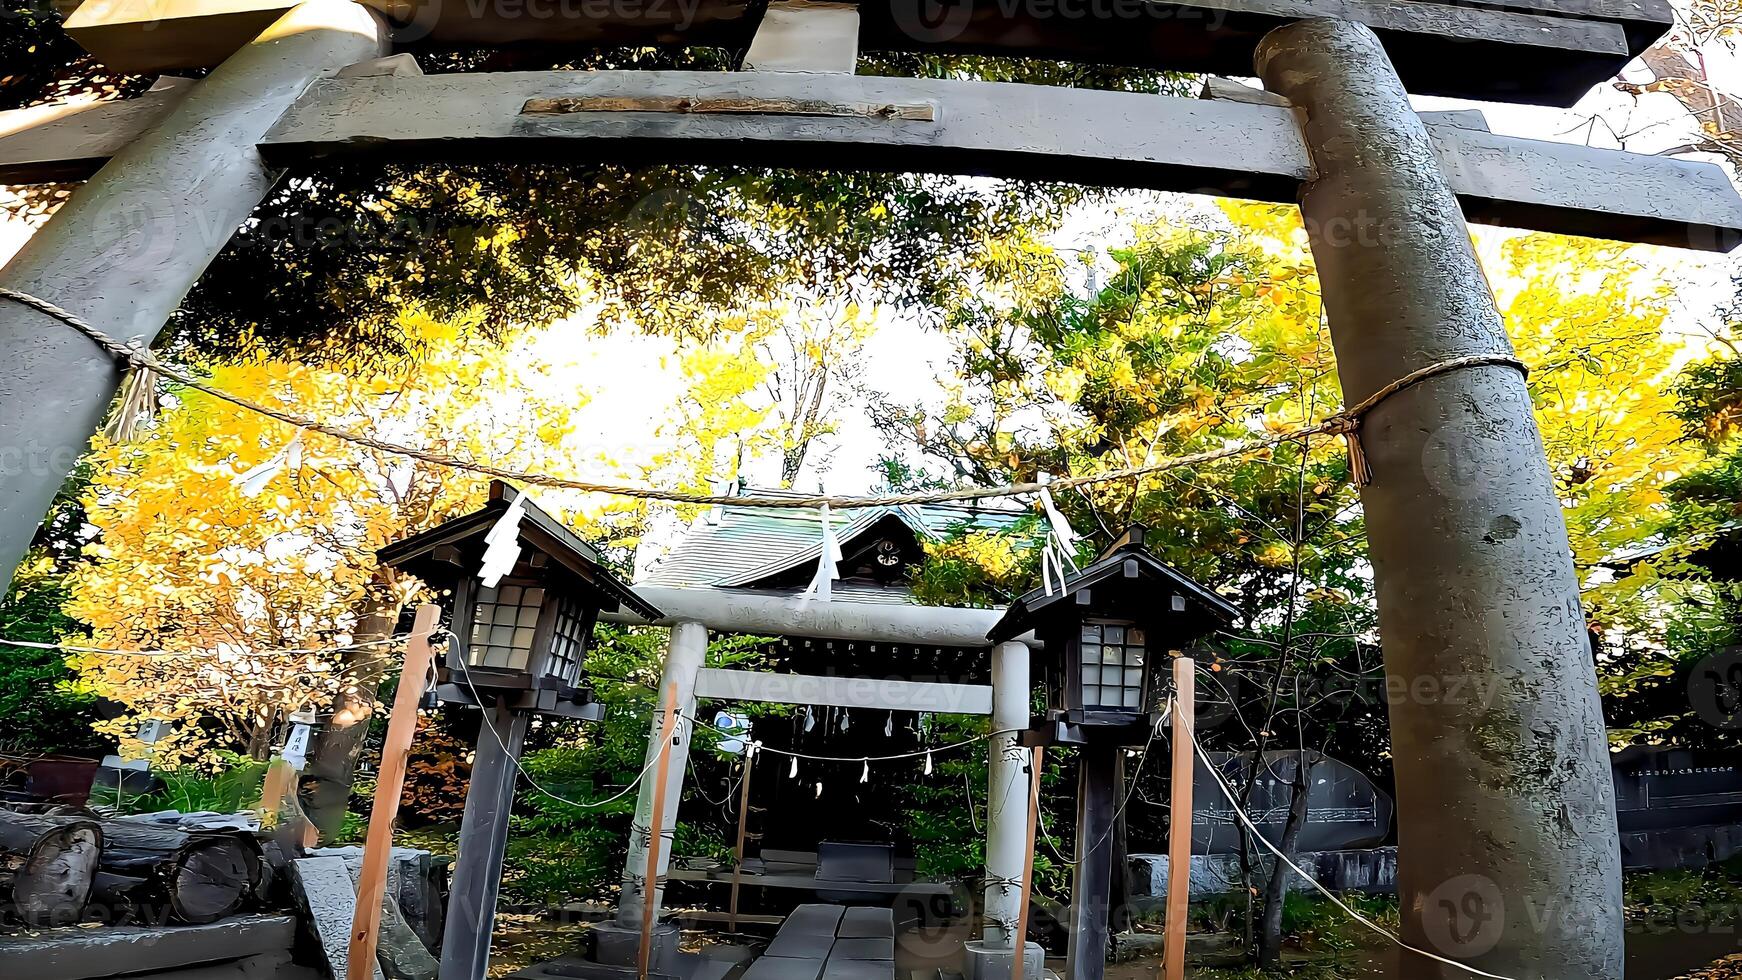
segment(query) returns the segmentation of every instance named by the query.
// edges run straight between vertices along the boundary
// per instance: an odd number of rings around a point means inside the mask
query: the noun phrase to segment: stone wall
[[[1319,883],[1336,892],[1358,892],[1372,894],[1395,894],[1397,862],[1395,846],[1370,849],[1306,852],[1295,859],[1301,867],[1312,872]],[[1191,900],[1197,901],[1240,890],[1240,863],[1238,855],[1193,855],[1191,878]],[[1159,907],[1165,898],[1169,856],[1155,853],[1135,853],[1128,856],[1132,902],[1144,911]],[[1292,891],[1308,890],[1309,884],[1291,872],[1289,886]],[[1272,860],[1268,855],[1258,863],[1260,880],[1267,876]]]

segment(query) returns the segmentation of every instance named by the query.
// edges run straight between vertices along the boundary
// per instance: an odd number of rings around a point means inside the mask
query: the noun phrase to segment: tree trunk
[[[357,762],[368,731],[380,685],[392,662],[391,647],[377,644],[350,652],[344,674],[345,680],[334,701],[332,715],[315,736],[298,795],[308,819],[318,831],[323,843],[329,843],[338,832],[346,813]],[[356,643],[366,643],[391,637],[399,619],[400,605],[396,602],[378,602],[362,612],[354,638]],[[391,595],[388,577],[379,572],[369,591],[374,595]]]
[[[263,762],[270,759],[273,747],[272,738],[277,713],[275,709],[263,709],[255,714],[247,745],[246,753],[251,760]]]
[[[34,926],[66,925],[79,921],[91,896],[98,856],[105,838],[97,822],[86,819],[58,818],[0,810],[0,898],[24,923]]]
[[[1280,965],[1284,906],[1289,878],[1293,873],[1281,860],[1277,860],[1266,884],[1263,917],[1258,936],[1258,963],[1261,968],[1274,968]],[[1302,751],[1297,758],[1295,779],[1291,787],[1290,804],[1278,849],[1292,860],[1309,812],[1312,764],[1308,762],[1307,752]]]

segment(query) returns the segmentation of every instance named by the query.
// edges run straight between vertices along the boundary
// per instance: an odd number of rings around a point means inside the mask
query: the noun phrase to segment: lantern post
[[[594,549],[511,487],[496,481],[484,507],[381,549],[381,563],[412,573],[449,597],[449,645],[436,694],[442,701],[480,708],[480,730],[464,811],[443,942],[441,980],[475,980],[486,972],[514,789],[527,730],[534,714],[596,722],[604,713],[585,680],[584,662],[599,611],[625,609],[651,620],[663,615],[607,570]]]
[[[1069,943],[1067,974],[1069,980],[1100,980],[1104,973],[1114,899],[1116,838],[1123,799],[1123,754],[1129,746],[1150,744],[1164,719],[1159,707],[1167,692],[1165,665],[1172,654],[1238,618],[1238,611],[1224,599],[1166,565],[1144,548],[1145,528],[1134,524],[1093,562],[1058,585],[1045,585],[1017,599],[988,636],[999,644],[1032,629],[1043,647],[1037,658],[1047,689],[1047,712],[1031,722],[1025,744],[1075,746],[1079,749],[1076,863],[1068,921]],[[1185,814],[1184,833],[1190,834],[1190,814]]]

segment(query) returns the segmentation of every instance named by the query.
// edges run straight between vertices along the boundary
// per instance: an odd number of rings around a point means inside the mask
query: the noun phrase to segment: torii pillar
[[[1606,733],[1568,539],[1523,377],[1510,366],[1483,366],[1441,374],[1392,396],[1367,415],[1360,435],[1375,476],[1362,493],[1390,689],[1412,693],[1390,707],[1399,804],[1400,882],[1405,938],[1411,944],[1500,976],[1565,980],[1621,980],[1623,933],[1621,874]],[[1317,268],[1346,403],[1353,403],[1412,370],[1461,355],[1511,352],[1500,316],[1426,132],[1377,37],[1364,25],[1312,19],[1276,29],[1257,47],[1256,68],[1268,87],[1294,103],[1314,170],[1299,199]],[[1432,978],[1466,977],[1463,971],[1405,952],[1404,976]]]
[[[670,866],[679,808],[682,797],[697,706],[696,683],[706,659],[709,637],[707,628],[695,621],[680,621],[673,624],[659,688],[661,692],[675,687],[678,718],[675,735],[669,746],[661,741],[662,716],[655,708],[624,869],[617,913],[612,920],[597,924],[591,932],[597,962],[627,967],[637,964],[644,912],[649,903],[653,908],[652,967],[658,972],[672,972],[679,932],[674,925],[659,922],[665,889],[662,880]],[[657,753],[671,752],[663,794],[665,799],[660,827],[651,827],[657,783]],[[646,880],[648,848],[656,832],[662,839],[655,881]]]
[[[983,909],[984,923],[981,938],[965,942],[965,976],[970,980],[1006,980],[1013,975],[1018,938],[1015,934],[1024,887],[1023,878],[1028,853],[1036,844],[1028,834],[1030,794],[1029,751],[1020,745],[1018,735],[1030,725],[1030,649],[1021,641],[999,643],[991,649],[990,665],[993,694],[991,725],[993,734],[988,744],[988,792]],[[1045,954],[1041,945],[1023,940],[1024,976],[1037,979],[1042,976]]]
[[[69,310],[111,336],[149,346],[207,266],[270,190],[278,175],[261,160],[255,144],[315,79],[345,66],[381,56],[388,47],[387,27],[367,6],[347,0],[304,0],[212,71],[164,119],[112,157],[0,270],[0,285],[28,293]],[[109,408],[121,377],[114,361],[89,340],[46,314],[0,297],[0,449],[0,591],[4,590],[50,504]]]

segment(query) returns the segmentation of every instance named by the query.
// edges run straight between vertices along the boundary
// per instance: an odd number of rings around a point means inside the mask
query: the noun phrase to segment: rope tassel
[[[1341,435],[1345,441],[1352,483],[1358,487],[1366,487],[1372,482],[1372,473],[1361,442],[1359,417],[1346,416],[1336,416],[1327,420],[1323,430],[1328,434]]]
[[[128,368],[114,411],[103,430],[104,435],[110,442],[120,444],[134,442],[148,423],[156,416],[156,391],[159,379],[157,373],[149,367],[136,365]]]

